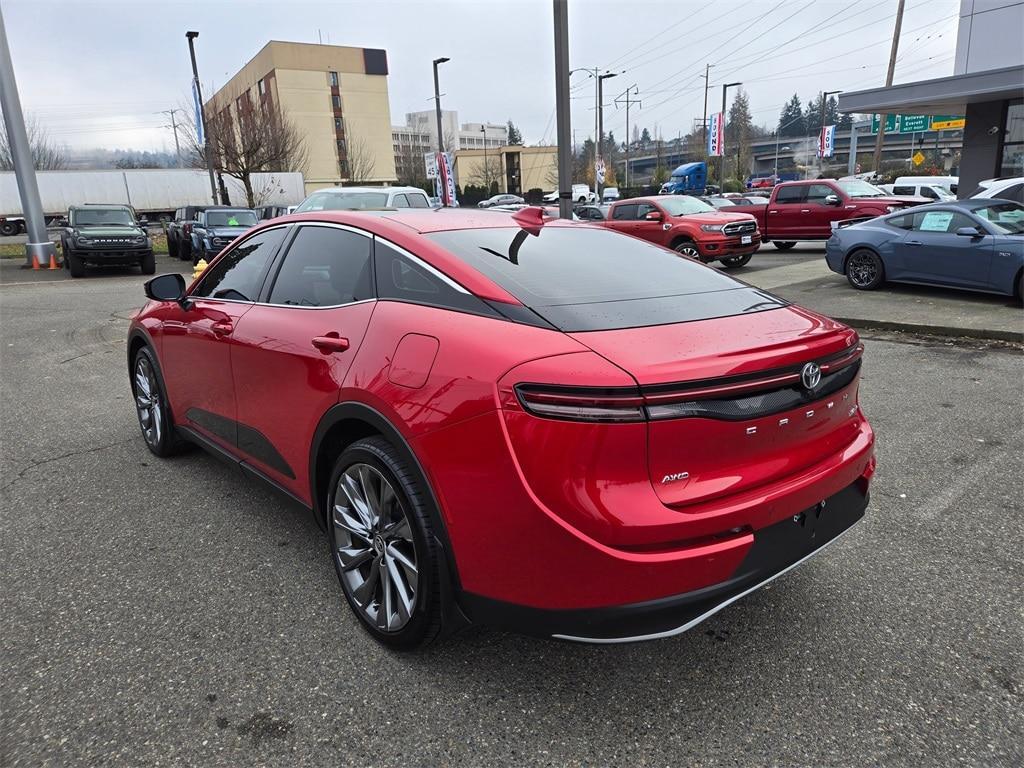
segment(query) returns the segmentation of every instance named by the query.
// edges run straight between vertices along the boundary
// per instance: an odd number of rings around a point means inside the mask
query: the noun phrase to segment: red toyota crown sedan
[[[548,220],[536,209],[513,214],[450,210],[414,212],[319,212],[276,218],[230,245],[190,287],[176,273],[153,278],[145,288],[150,301],[130,325],[128,357],[139,422],[150,451],[168,457],[185,441],[196,443],[268,483],[309,511],[327,535],[343,594],[360,622],[380,643],[410,649],[472,622],[571,641],[622,642],[670,636],[684,631],[813,555],[863,517],[875,464],[872,431],[857,405],[862,348],[855,331],[649,242],[590,225]]]

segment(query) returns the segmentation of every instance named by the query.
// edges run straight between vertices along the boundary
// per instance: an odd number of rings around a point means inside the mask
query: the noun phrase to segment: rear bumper
[[[508,603],[464,592],[459,602],[471,621],[521,633],[581,642],[604,643],[625,643],[669,637],[686,631],[736,601],[804,562],[844,533],[863,517],[868,502],[867,483],[858,480],[822,502],[800,513],[754,532],[753,543],[732,575],[724,581],[690,592],[640,603],[574,610],[547,610]]]

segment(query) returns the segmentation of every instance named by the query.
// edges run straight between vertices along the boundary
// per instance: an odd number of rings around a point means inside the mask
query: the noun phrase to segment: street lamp
[[[193,80],[194,96],[199,114],[201,127],[203,134],[203,145],[211,187],[212,198],[214,205],[218,204],[216,183],[214,171],[214,163],[209,141],[209,132],[207,128],[195,53],[193,40],[199,36],[199,31],[187,31],[186,36],[188,43],[193,73]]]
[[[438,138],[438,148],[440,152],[444,152],[440,98],[439,88],[438,69],[439,65],[451,60],[447,57],[433,59],[433,69],[435,109]]]
[[[842,93],[841,89],[836,91],[826,92],[822,92],[820,103],[819,138],[825,126],[825,115],[826,101],[829,96],[836,95]],[[824,158],[822,155],[819,159],[819,176],[822,175],[824,163]]]
[[[481,123],[481,128],[484,156],[484,170],[483,174],[487,185],[487,194],[490,195],[490,179],[487,153],[486,134],[486,126]]]
[[[597,113],[597,142],[595,146],[595,180],[594,191],[597,202],[601,201],[603,182],[600,181],[597,174],[597,166],[599,161],[601,161],[601,143],[603,139],[603,81],[616,76],[620,73],[606,73],[598,76],[597,81],[597,103],[596,107]]]
[[[741,86],[742,82],[727,83],[722,86],[722,111],[723,128],[724,130],[727,96],[727,90],[732,87]],[[720,191],[724,191],[725,169],[725,145],[723,136],[721,158],[721,168],[719,181]],[[739,170],[737,167],[737,174]]]

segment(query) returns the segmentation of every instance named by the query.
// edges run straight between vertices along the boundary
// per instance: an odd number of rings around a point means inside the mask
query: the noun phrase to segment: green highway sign
[[[941,115],[937,116],[888,114],[886,118],[885,129],[886,133],[916,133],[931,130],[962,129],[965,121],[962,116]],[[871,132],[875,134],[879,132],[880,116],[876,113],[872,118]]]

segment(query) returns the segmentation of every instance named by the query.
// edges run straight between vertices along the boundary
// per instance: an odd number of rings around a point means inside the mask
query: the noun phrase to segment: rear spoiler
[[[871,220],[877,217],[871,216],[865,217],[858,217],[837,221],[830,222],[831,230],[834,231],[846,228],[855,224],[856,224]]]

